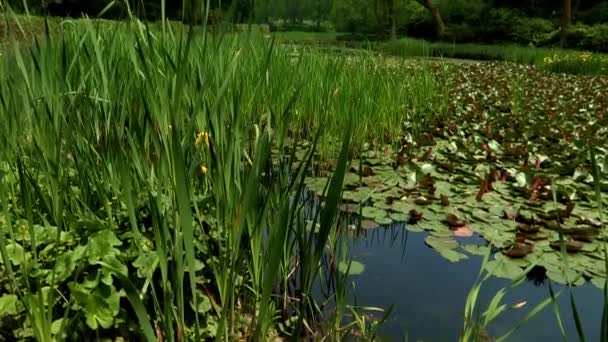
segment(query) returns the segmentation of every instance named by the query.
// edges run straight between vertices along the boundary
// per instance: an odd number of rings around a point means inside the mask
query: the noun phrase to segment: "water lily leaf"
[[[399,201],[394,201],[391,206],[391,210],[400,213],[404,214],[408,214],[413,207],[414,209],[414,206],[410,204],[405,201],[397,200]]]
[[[603,290],[605,285],[606,278],[602,277],[595,277],[591,278],[591,283],[598,288]]]
[[[521,267],[516,264],[509,262],[510,259],[504,259],[502,260],[492,260],[486,263],[485,267],[488,272],[496,277],[505,279],[514,280],[518,278],[522,275],[523,271]]]
[[[443,249],[440,251],[440,255],[446,259],[452,262],[457,262],[461,260],[468,259],[467,255],[456,251],[451,249]]]
[[[580,286],[584,284],[585,280],[582,274],[573,269],[568,269],[564,270],[564,267],[561,266],[559,267],[547,269],[546,275],[550,279],[562,285],[567,285],[569,281],[571,285],[576,286]]]
[[[362,216],[365,218],[371,219],[376,221],[385,217],[387,217],[387,213],[385,210],[373,207],[364,207],[362,210]]]
[[[348,201],[354,202],[358,203],[367,201],[371,196],[373,192],[372,191],[372,190],[366,187],[361,187],[354,191],[344,191],[343,194],[343,200]]]
[[[405,227],[408,231],[415,232],[424,232],[425,230],[421,227],[418,225],[413,225],[409,224]]]
[[[427,244],[435,249],[440,252],[445,249],[453,249],[457,248],[459,244],[458,243],[457,241],[450,237],[445,237],[429,236],[424,240]]]
[[[349,263],[347,262],[342,261],[338,263],[338,269],[341,273],[345,273],[348,272],[348,275],[359,275],[363,273],[365,269],[365,265],[363,263],[353,260],[350,263],[350,269],[349,267]]]
[[[390,217],[386,216],[385,217],[377,218],[375,220],[378,224],[383,225],[389,225],[394,222],[393,221]]]
[[[391,219],[395,221],[396,222],[407,222],[409,219],[409,215],[402,213],[390,213],[389,215]]]
[[[361,180],[359,175],[352,173],[346,173],[344,179],[344,183],[343,183],[345,187],[357,187],[361,185],[360,179]]]
[[[475,255],[479,255],[482,256],[487,254],[489,248],[488,246],[484,246],[471,244],[468,244],[461,246],[462,248],[471,254]]]
[[[373,204],[373,206],[379,209],[386,210],[392,209],[390,205],[385,202],[387,201],[381,200],[375,200]]]

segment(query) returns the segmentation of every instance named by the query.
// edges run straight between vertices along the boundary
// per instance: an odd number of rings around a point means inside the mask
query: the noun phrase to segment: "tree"
[[[396,41],[397,37],[397,0],[391,0],[391,39]]]
[[[562,0],[562,14],[561,23],[560,42],[560,46],[563,47],[566,45],[567,31],[571,23],[572,19],[572,0]]]
[[[431,14],[435,23],[436,27],[436,34],[439,39],[443,38],[445,35],[445,25],[438,9],[432,2],[432,0],[415,0],[420,4],[428,10]]]

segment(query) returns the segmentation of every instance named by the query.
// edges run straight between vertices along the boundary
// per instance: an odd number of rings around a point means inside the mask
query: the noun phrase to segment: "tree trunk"
[[[393,40],[397,40],[397,0],[391,0],[392,7],[391,12],[392,10],[391,17],[391,39]]]
[[[438,38],[440,39],[444,37],[445,33],[445,25],[442,18],[440,13],[437,7],[435,7],[431,0],[415,0],[423,6],[428,10],[429,10],[431,14],[436,25],[436,33]]]
[[[322,4],[321,0],[317,0],[317,12],[316,14],[317,18],[316,23],[316,27],[317,31],[320,31],[321,24],[322,8]]]
[[[565,47],[566,44],[567,32],[572,20],[572,0],[563,0],[562,2],[563,6],[562,11],[561,25],[560,40],[560,47]]]

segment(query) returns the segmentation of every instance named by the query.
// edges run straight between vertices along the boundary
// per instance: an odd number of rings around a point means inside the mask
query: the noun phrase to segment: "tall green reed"
[[[58,251],[49,258],[54,261],[50,280],[32,276],[45,287],[29,294],[30,285],[19,295],[28,312],[38,340],[51,340],[57,328],[67,332],[76,321],[69,308],[89,314],[82,298],[82,275],[96,275],[106,280],[102,287],[115,296],[126,295],[139,322],[139,332],[148,340],[162,339],[181,340],[214,337],[221,340],[234,338],[240,334],[263,340],[273,333],[280,312],[297,320],[296,328],[287,332],[296,338],[323,320],[312,291],[314,282],[323,281],[325,247],[330,236],[336,241],[337,205],[347,164],[347,149],[353,130],[345,129],[338,167],[327,190],[328,202],[320,211],[321,233],[306,231],[299,197],[320,138],[344,125],[344,120],[324,118],[322,125],[299,120],[313,116],[299,116],[297,90],[316,81],[300,70],[300,82],[292,87],[287,69],[295,69],[284,53],[256,37],[199,35],[193,31],[173,32],[169,25],[164,35],[135,20],[109,26],[82,19],[75,25],[64,23],[57,34],[24,49],[14,46],[14,57],[2,61],[2,70],[11,70],[0,83],[4,147],[0,155],[17,181],[2,181],[3,191],[9,193],[3,209],[10,226],[11,216],[26,217],[31,244],[24,246],[34,257],[17,270],[8,268],[16,289],[31,278],[23,271],[46,268],[36,256],[40,245],[35,227],[41,222],[56,227],[57,242],[61,234],[76,234],[77,243],[66,252],[70,257],[85,253],[89,258],[77,258],[80,272],[66,272],[59,263],[65,261]],[[278,169],[270,152],[288,147],[288,132],[307,126],[315,140],[306,160],[295,166],[283,154]],[[91,242],[101,233],[126,239],[116,243],[130,246],[128,254],[110,247],[108,255],[93,255],[99,247]],[[1,236],[0,247],[5,265],[12,265],[5,247],[16,238]],[[314,56],[307,63],[319,63],[329,71],[339,63]],[[137,269],[141,280],[129,276],[139,260],[149,260],[150,267]],[[87,321],[88,327],[112,325],[113,313],[109,321]],[[71,279],[71,291],[59,291],[60,284]],[[330,107],[329,98],[309,108]],[[197,144],[194,138],[202,132],[209,139]],[[64,302],[55,301],[55,292],[66,298]],[[64,310],[63,320],[53,315]],[[318,127],[330,127],[321,134]]]

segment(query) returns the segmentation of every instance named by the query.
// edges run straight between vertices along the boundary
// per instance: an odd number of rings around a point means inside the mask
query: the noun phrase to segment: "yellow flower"
[[[208,170],[206,166],[205,165],[201,165],[200,170],[203,175],[207,173]]]
[[[580,56],[579,54],[579,59],[584,62],[586,62],[592,59],[592,54],[589,52],[583,52]]]
[[[544,57],[543,61],[545,61],[543,62],[547,64],[551,64],[553,63],[553,59],[551,57],[547,56],[548,57]]]
[[[195,144],[195,145],[199,145],[203,143],[204,143],[205,146],[209,146],[209,136],[207,132],[201,132],[196,135]]]

